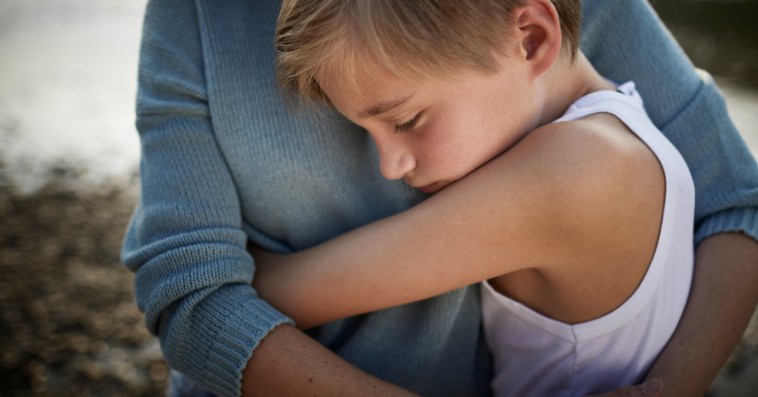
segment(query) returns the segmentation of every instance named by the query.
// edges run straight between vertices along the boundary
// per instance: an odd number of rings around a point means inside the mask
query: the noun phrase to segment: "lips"
[[[427,194],[434,193],[439,190],[443,187],[443,183],[441,182],[436,182],[425,186],[419,187],[420,188],[418,189]]]
[[[449,184],[443,181],[439,181],[423,186],[419,186],[411,182],[410,177],[406,176],[404,179],[406,183],[410,186],[418,189],[425,193],[429,194],[434,193],[440,190]]]

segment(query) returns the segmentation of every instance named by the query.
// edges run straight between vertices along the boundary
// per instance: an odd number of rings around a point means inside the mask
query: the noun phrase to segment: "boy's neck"
[[[596,72],[593,67],[580,51],[573,63],[567,56],[560,56],[553,65],[545,74],[541,76],[544,95],[543,108],[539,118],[538,127],[554,121],[562,116],[572,104],[580,98],[590,93],[602,90],[615,90],[615,86]]]

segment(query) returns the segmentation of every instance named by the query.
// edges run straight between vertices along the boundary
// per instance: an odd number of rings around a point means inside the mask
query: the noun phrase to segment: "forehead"
[[[362,118],[371,117],[400,106],[409,100],[418,89],[433,83],[431,79],[419,78],[412,80],[399,76],[374,60],[367,59],[359,66],[351,68],[343,67],[331,67],[328,73],[322,73],[316,80],[335,107],[350,118]]]
[[[428,64],[423,68],[416,62],[383,57],[382,61],[366,46],[358,41],[343,39],[333,43],[329,52],[324,54],[323,62],[315,71],[314,77],[321,89],[335,107],[347,117],[354,120],[376,113],[383,108],[391,108],[415,98],[424,97],[431,93],[444,91],[444,87],[465,86],[469,83],[475,84],[485,77],[491,77],[499,73],[502,69],[490,70],[450,64],[436,66]]]

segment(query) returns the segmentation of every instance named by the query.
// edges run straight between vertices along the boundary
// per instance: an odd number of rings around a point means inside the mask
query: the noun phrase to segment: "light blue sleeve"
[[[247,236],[241,229],[242,222],[240,206],[235,186],[223,157],[219,150],[210,119],[197,14],[192,0],[162,0],[150,2],[146,12],[139,67],[139,88],[137,102],[137,126],[142,144],[141,174],[142,192],[123,246],[122,262],[136,273],[135,286],[137,305],[145,314],[147,329],[160,337],[162,350],[169,365],[221,396],[235,396],[240,393],[241,373],[257,344],[275,326],[292,321],[258,298],[251,284],[255,265],[246,249]]]
[[[728,115],[723,97],[707,73],[696,71],[647,2],[642,0],[585,0],[584,5],[582,39],[582,50],[600,73],[616,82],[634,81],[645,102],[645,107],[652,120],[678,149],[688,164],[696,186],[695,245],[712,234],[724,232],[742,232],[758,241],[758,166]]]

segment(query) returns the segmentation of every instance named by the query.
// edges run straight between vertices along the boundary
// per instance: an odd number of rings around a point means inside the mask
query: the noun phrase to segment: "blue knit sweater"
[[[138,307],[146,314],[147,329],[159,336],[167,363],[221,396],[234,396],[240,393],[241,372],[259,342],[274,326],[291,321],[257,297],[251,283],[256,266],[245,248],[248,240],[276,252],[291,252],[310,247],[364,224],[407,209],[426,197],[400,181],[386,181],[379,173],[377,150],[366,132],[331,112],[322,117],[296,115],[282,103],[274,81],[272,38],[279,6],[278,0],[152,0],[147,9],[140,60],[137,124],[142,144],[142,193],[124,244],[122,262],[136,273],[135,286]],[[582,49],[600,73],[618,82],[635,81],[652,119],[682,153],[693,174],[697,192],[695,243],[714,233],[738,230],[758,239],[758,167],[727,116],[723,98],[705,73],[697,74],[643,0],[589,0],[585,2]],[[334,322],[309,331],[311,336],[363,370],[418,393],[433,396],[489,396],[490,361],[481,335],[478,287],[467,287],[432,299]]]

